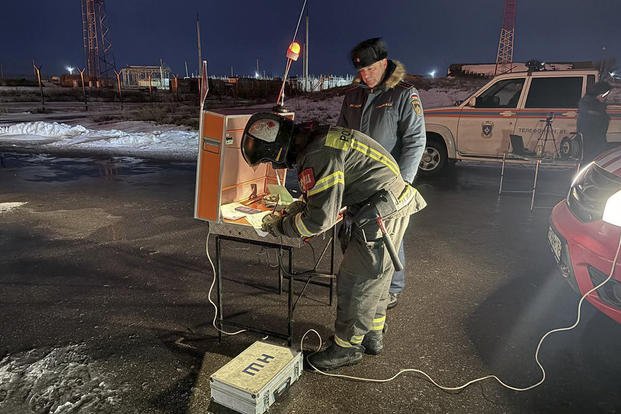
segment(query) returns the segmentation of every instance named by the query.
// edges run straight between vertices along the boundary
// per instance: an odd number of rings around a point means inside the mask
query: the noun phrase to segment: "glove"
[[[268,232],[275,237],[284,236],[282,228],[282,216],[273,213],[267,215],[263,217],[262,222],[262,230]]]
[[[298,213],[303,211],[306,207],[306,203],[300,200],[296,200],[288,205],[289,206],[285,207],[284,212],[287,215],[294,215]]]

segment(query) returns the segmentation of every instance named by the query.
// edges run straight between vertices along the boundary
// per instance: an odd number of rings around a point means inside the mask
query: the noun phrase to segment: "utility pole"
[[[36,65],[34,59],[33,61],[33,65],[35,73],[35,75],[39,85],[41,98],[42,112],[46,111],[45,110],[45,106],[43,89],[41,75],[41,66]]]
[[[307,8],[306,19],[306,35],[305,39],[304,58],[303,73],[304,71],[304,86],[305,92],[309,92],[309,60],[308,62],[309,56],[309,17],[308,10]]]
[[[201,45],[200,24],[199,19],[199,15],[197,12],[196,19],[197,38],[198,58],[198,73],[200,78],[201,66],[202,68],[202,56]]]
[[[83,96],[85,108],[85,111],[88,111],[88,103],[85,86],[85,81],[84,74],[87,68],[86,67],[82,69],[77,68],[80,74],[82,86]]]

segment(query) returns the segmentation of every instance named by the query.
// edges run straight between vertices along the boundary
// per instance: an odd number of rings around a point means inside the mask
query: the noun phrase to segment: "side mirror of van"
[[[463,100],[457,100],[454,102],[454,106],[459,106],[465,101]]]

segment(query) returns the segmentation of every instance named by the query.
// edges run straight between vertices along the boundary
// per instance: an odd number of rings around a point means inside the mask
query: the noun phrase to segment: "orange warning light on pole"
[[[296,42],[292,42],[289,46],[286,55],[287,58],[292,60],[295,61],[299,58],[300,50],[301,49],[300,44]]]

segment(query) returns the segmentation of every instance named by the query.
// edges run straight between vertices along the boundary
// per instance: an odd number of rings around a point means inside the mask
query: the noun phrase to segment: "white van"
[[[559,71],[524,72],[512,73],[497,76],[467,99],[454,107],[433,108],[425,110],[427,145],[419,169],[421,175],[433,175],[446,166],[449,160],[499,160],[509,148],[510,134],[522,136],[526,150],[534,151],[538,140],[545,132],[546,118],[550,123],[557,149],[563,138],[573,135],[576,130],[577,110],[579,101],[586,92],[587,88],[598,80],[598,72],[594,70],[564,70]],[[608,110],[611,117],[608,133],[608,142],[621,142],[621,106],[609,105]],[[545,151],[551,151],[554,147],[550,136]]]

